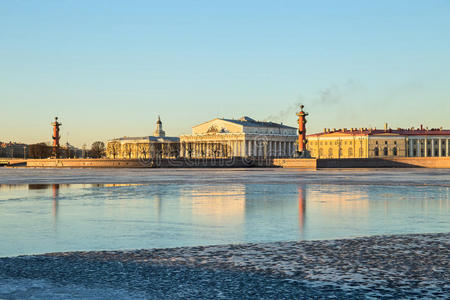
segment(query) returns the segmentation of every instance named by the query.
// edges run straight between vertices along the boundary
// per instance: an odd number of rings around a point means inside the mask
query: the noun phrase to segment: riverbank
[[[0,161],[0,166],[16,168],[26,167],[27,168],[256,168],[278,167],[285,168],[310,169],[337,168],[450,168],[450,157],[395,157],[373,158],[326,159],[319,159],[311,158],[307,159],[285,158],[262,158],[240,157],[235,157],[231,158],[215,158],[193,159],[184,158],[170,159],[64,159],[15,159]]]
[[[396,299],[401,298],[448,298],[450,266],[450,233],[424,234],[377,236],[349,239],[314,241],[262,243],[123,251],[70,252],[5,258],[0,258],[0,298],[13,299],[23,299],[35,297],[67,298],[73,297],[99,299],[115,296],[123,298],[184,299],[266,299],[321,298],[334,297],[343,299],[348,298],[380,297]]]

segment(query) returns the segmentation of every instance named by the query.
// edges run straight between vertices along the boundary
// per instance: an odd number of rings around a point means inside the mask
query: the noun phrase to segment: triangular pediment
[[[243,126],[229,121],[217,118],[212,120],[211,120],[192,127],[192,133],[195,134],[210,134],[231,133],[242,133],[243,131]]]

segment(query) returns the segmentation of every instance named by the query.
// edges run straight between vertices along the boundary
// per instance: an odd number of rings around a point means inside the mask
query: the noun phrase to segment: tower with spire
[[[165,132],[162,128],[162,123],[160,119],[160,116],[158,116],[158,119],[156,123],[156,130],[154,132],[154,136],[157,137],[165,137]]]

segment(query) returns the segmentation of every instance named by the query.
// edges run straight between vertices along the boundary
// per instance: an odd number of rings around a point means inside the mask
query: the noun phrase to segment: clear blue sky
[[[166,132],[170,135],[189,133],[193,125],[218,117],[238,118],[243,115],[295,125],[296,103],[303,102],[310,113],[309,132],[319,131],[326,127],[382,127],[386,121],[394,128],[416,126],[421,123],[431,127],[450,126],[450,1],[134,1],[0,1],[0,141],[16,140],[28,143],[51,140],[50,121],[58,115],[62,122],[63,143],[67,138],[75,145],[122,136],[152,135],[157,115],[161,115]]]

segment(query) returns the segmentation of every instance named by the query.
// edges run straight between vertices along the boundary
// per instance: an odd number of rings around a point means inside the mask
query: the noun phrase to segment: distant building
[[[12,142],[0,142],[0,157],[3,158],[24,158],[28,157],[28,146],[27,144]]]
[[[325,129],[320,133],[312,134],[307,136],[308,141],[307,148],[311,153],[311,156],[317,158],[366,158],[389,157],[438,157],[449,156],[449,150],[450,130],[438,129],[429,129],[421,127],[417,129],[412,128],[408,129],[403,129],[399,128],[395,130],[388,128],[387,123],[384,129],[355,128],[347,129]]]
[[[108,141],[106,147],[106,157],[114,159],[135,159],[164,158],[173,158],[179,156],[179,137],[166,137],[165,132],[162,128],[162,123],[159,117],[156,123],[156,129],[153,136],[133,137],[125,137],[113,139]]]
[[[194,126],[191,135],[182,135],[180,138],[180,153],[181,157],[198,158],[253,157],[290,157],[296,149],[297,135],[297,128],[291,127],[277,123],[256,121],[246,116],[239,119],[227,119],[217,118],[207,122]]]

